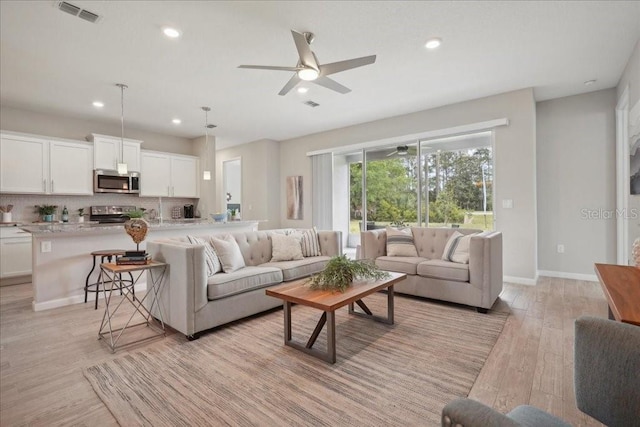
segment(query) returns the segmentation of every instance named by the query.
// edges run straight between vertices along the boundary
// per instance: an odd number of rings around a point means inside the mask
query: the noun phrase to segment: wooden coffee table
[[[266,290],[266,294],[283,300],[284,322],[284,341],[285,345],[292,347],[328,362],[335,363],[336,359],[335,330],[335,310],[346,305],[349,305],[349,313],[389,324],[394,324],[394,284],[406,278],[406,274],[390,272],[390,277],[382,280],[363,280],[355,281],[345,292],[313,290],[308,286],[309,278],[302,279],[270,288]],[[307,343],[303,345],[292,340],[291,313],[291,307],[293,303],[315,308],[324,311]],[[387,289],[388,312],[386,317],[375,316],[362,300],[366,296],[384,289]],[[312,348],[317,338],[326,323],[327,325],[327,352],[320,351]],[[362,311],[355,311],[354,303],[358,305]]]

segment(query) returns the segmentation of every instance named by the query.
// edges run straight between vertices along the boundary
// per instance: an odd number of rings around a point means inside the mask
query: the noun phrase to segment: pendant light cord
[[[129,87],[127,85],[119,83],[120,84],[116,84],[116,86],[120,87],[121,91],[121,151],[121,157],[121,163],[124,163],[124,89]]]

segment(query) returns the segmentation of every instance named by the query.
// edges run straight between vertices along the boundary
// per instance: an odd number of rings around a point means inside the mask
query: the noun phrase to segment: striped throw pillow
[[[205,249],[205,259],[207,270],[207,275],[208,277],[212,276],[216,273],[222,271],[221,263],[212,245],[208,242],[201,238],[194,236],[187,235],[189,242],[193,245],[203,245]]]
[[[418,255],[414,243],[412,232],[410,228],[402,229],[398,229],[390,227],[386,227],[387,243],[387,256],[417,257]]]
[[[297,233],[302,236],[300,240],[302,251],[303,257],[309,257],[320,256],[321,253],[316,226],[311,229],[298,231]]]
[[[469,262],[469,253],[471,237],[477,233],[465,235],[457,231],[455,231],[447,242],[441,259],[457,263],[468,264]]]

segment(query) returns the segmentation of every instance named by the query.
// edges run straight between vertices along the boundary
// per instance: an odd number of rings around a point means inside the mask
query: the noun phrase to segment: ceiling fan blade
[[[291,78],[285,85],[278,94],[281,96],[285,95],[298,84],[301,80],[296,73]]]
[[[385,156],[388,157],[389,157],[398,153],[397,150],[395,150],[390,153]]]
[[[283,71],[292,71],[294,72],[299,70],[299,68],[297,67],[274,66],[249,65],[241,65],[237,68],[254,69],[274,70]]]
[[[376,55],[372,55],[348,60],[341,61],[323,65],[320,66],[320,74],[324,76],[351,69],[375,63]]]
[[[311,82],[343,94],[349,93],[351,90],[348,88],[329,78],[324,76],[321,76],[316,79],[311,81]]]
[[[315,57],[312,52],[304,34],[291,30],[301,63],[309,67],[319,70],[319,68]]]

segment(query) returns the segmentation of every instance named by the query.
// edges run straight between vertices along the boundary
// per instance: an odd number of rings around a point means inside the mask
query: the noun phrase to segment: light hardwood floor
[[[91,304],[81,304],[40,312],[31,310],[32,290],[29,284],[0,287],[0,426],[30,425],[36,426],[69,425],[118,425],[83,376],[81,369],[144,347],[164,345],[186,340],[181,334],[171,334],[167,337],[112,354],[96,338],[103,311],[102,306],[96,311]],[[577,426],[601,425],[576,409],[573,385],[573,359],[574,319],[584,314],[607,317],[607,305],[598,283],[563,279],[541,278],[537,286],[505,284],[504,290],[494,309],[511,313],[504,328],[469,396],[506,413],[519,404],[530,404],[548,411]]]

